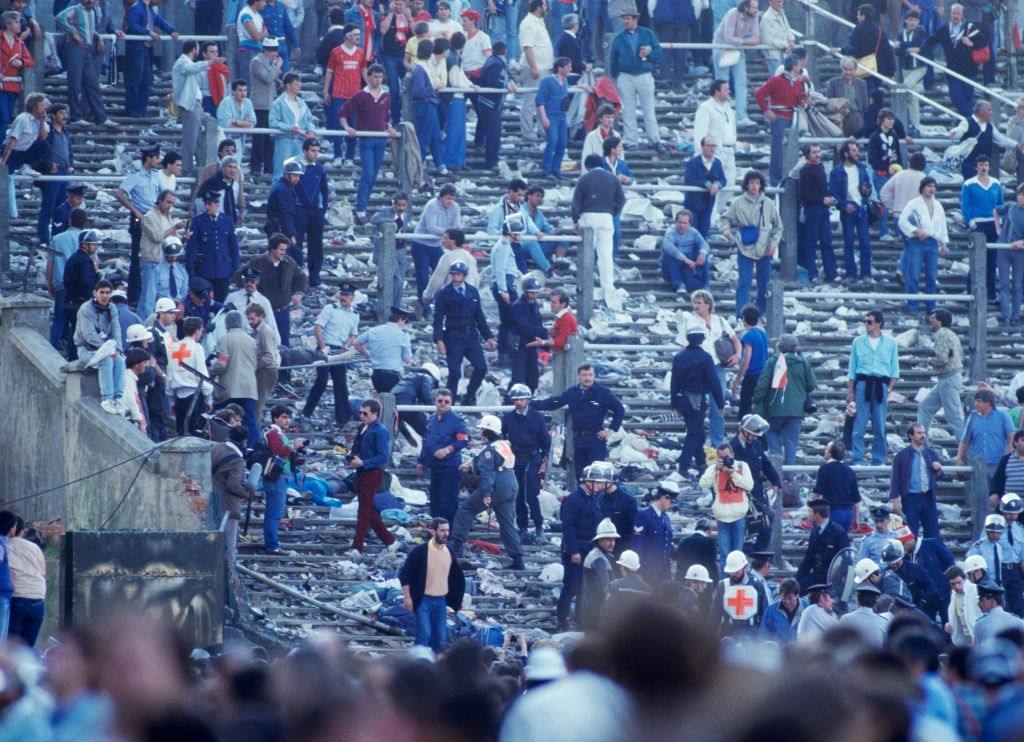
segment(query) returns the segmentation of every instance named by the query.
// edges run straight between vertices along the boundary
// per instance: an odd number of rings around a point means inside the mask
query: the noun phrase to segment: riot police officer
[[[556,610],[558,631],[566,630],[569,625],[569,615],[573,601],[578,595],[582,579],[584,553],[589,551],[591,541],[595,537],[598,524],[602,518],[595,494],[597,484],[590,479],[591,469],[588,465],[587,470],[583,472],[580,484],[563,500],[560,510],[560,519],[562,523],[562,551],[561,558],[564,569],[563,584]]]
[[[671,522],[667,514],[674,504],[675,490],[679,487],[665,486],[674,483],[664,482],[656,489],[651,498],[650,506],[639,513],[635,520],[630,547],[639,555],[641,562],[641,575],[650,585],[655,586],[671,577],[671,558],[674,551],[674,546]]]
[[[547,337],[547,330],[542,321],[538,300],[541,284],[537,278],[531,276],[525,279],[522,284],[523,294],[512,304],[509,314],[512,330],[510,337],[511,353],[511,383],[525,383],[533,392],[537,389],[540,374],[538,348],[545,344]]]
[[[206,278],[212,284],[215,299],[222,303],[227,297],[230,279],[239,266],[240,260],[239,248],[233,219],[220,211],[220,193],[208,192],[202,195],[205,211],[193,218],[190,225],[190,234],[186,247],[186,267],[190,276]]]
[[[1024,499],[1013,492],[1002,495],[999,510],[1006,522],[1006,528],[1001,538],[1001,542],[1009,551],[1013,561],[1003,565],[1003,586],[1006,592],[1005,598],[1007,611],[1024,618],[1024,574],[1021,569],[1024,564],[1024,528],[1019,521],[1020,514],[1024,509]]]
[[[449,371],[448,383],[453,393],[457,395],[457,387],[462,375],[462,364],[464,359],[469,361],[473,370],[467,389],[459,402],[465,406],[475,405],[477,392],[485,376],[487,365],[480,343],[481,336],[485,340],[488,350],[495,350],[495,339],[484,317],[479,290],[465,281],[469,266],[459,261],[452,264],[449,270],[451,282],[439,291],[435,299],[435,313],[433,323],[433,339],[439,352],[445,356]]]
[[[1003,588],[1004,584],[1006,567],[1008,563],[1012,565],[1016,557],[1011,551],[1008,545],[1003,543],[1003,536],[1006,529],[1006,521],[1003,515],[993,513],[986,516],[984,523],[984,535],[971,544],[967,552],[968,555],[979,555],[984,558],[987,566],[987,578]]]
[[[914,605],[931,620],[935,620],[936,615],[940,613],[943,603],[943,595],[923,568],[919,565],[905,558],[905,548],[899,540],[892,540],[883,550],[882,559],[889,569],[903,581],[910,593]]]
[[[900,577],[890,570],[882,571],[878,563],[869,558],[861,558],[854,567],[854,580],[855,586],[867,581],[880,589],[882,593],[894,597],[902,596],[909,599],[910,593]]]
[[[523,541],[527,543],[543,540],[543,518],[539,502],[540,480],[546,468],[551,445],[551,438],[545,416],[531,406],[532,392],[525,384],[516,384],[511,387],[509,397],[515,409],[504,413],[501,420],[504,437],[508,439],[515,457],[515,474],[518,481],[518,491],[516,501],[517,524]],[[535,525],[533,534],[528,529],[528,515]]]
[[[721,411],[725,404],[721,383],[716,374],[714,360],[702,347],[707,330],[702,322],[693,322],[686,329],[687,347],[676,354],[673,360],[670,384],[670,404],[685,421],[686,432],[677,465],[680,473],[686,475],[692,465],[701,473],[707,467],[703,448],[705,439],[704,427],[707,410],[706,400],[709,394],[713,402]]]
[[[758,414],[747,414],[741,420],[739,432],[730,442],[736,460],[747,462],[755,485],[748,495],[760,516],[752,527],[748,518],[748,534],[755,536],[754,545],[755,550],[763,550],[768,547],[771,537],[774,514],[772,504],[782,483],[780,476],[765,452],[762,440],[770,425]],[[770,487],[773,496],[768,496],[765,491],[766,481]]]
[[[630,544],[638,511],[637,496],[633,491],[619,484],[615,465],[608,461],[596,461],[591,466],[591,476],[596,488],[599,506],[603,517],[611,519],[622,536],[615,547],[615,555],[619,556]]]
[[[282,234],[289,239],[288,254],[299,265],[303,265],[301,251],[298,238],[299,232],[299,218],[298,214],[299,204],[297,188],[299,181],[305,173],[305,167],[298,159],[293,157],[284,162],[282,175],[278,181],[274,183],[268,195],[266,207],[266,219],[264,230],[268,237],[278,233]]]

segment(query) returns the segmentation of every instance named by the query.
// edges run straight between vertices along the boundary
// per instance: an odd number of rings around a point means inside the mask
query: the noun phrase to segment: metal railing
[[[545,235],[537,237],[528,234],[527,238],[531,241],[556,242],[581,242],[582,238],[578,235]],[[440,239],[441,235],[426,233],[410,233],[396,232],[395,239],[406,241],[436,240]],[[466,234],[464,239],[471,240],[492,240],[499,239],[502,235],[482,232],[478,232],[470,234]]]

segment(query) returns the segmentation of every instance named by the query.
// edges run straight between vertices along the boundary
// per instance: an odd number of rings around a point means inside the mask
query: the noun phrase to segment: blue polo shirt
[[[1015,429],[1008,414],[1001,409],[993,408],[987,415],[983,416],[976,411],[970,413],[961,441],[968,444],[970,456],[982,458],[991,466],[996,466],[1006,450],[1007,435]]]
[[[744,333],[741,339],[741,344],[751,346],[751,355],[750,360],[745,376],[759,376],[768,358],[768,337],[764,330],[759,327],[754,327]]]

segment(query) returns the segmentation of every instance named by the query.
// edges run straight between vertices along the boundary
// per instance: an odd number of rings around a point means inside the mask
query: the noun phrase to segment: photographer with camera
[[[307,441],[298,439],[293,443],[284,432],[292,424],[292,409],[282,405],[277,405],[271,409],[272,424],[266,434],[267,446],[272,457],[263,474],[263,484],[265,496],[264,535],[264,545],[267,555],[283,555],[286,553],[280,548],[279,533],[279,524],[285,513],[287,490],[293,469],[302,463],[301,452],[307,447]]]
[[[750,493],[754,486],[754,482],[749,465],[745,462],[736,460],[731,445],[724,443],[717,447],[717,460],[709,465],[699,481],[699,486],[703,489],[711,489],[713,497],[711,507],[713,516],[717,522],[718,539],[720,551],[719,566],[724,569],[725,556],[734,551],[742,551],[745,535],[746,519],[750,502]]]

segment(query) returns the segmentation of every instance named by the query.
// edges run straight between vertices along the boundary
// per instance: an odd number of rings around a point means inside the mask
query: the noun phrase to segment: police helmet
[[[748,414],[743,417],[740,424],[740,429],[748,434],[760,437],[768,431],[770,425],[760,415],[754,414]]]
[[[505,217],[503,224],[503,233],[510,235],[519,235],[527,233],[524,219],[520,214],[511,214]]]
[[[896,539],[890,539],[888,543],[883,549],[881,558],[887,565],[891,565],[901,560],[905,557],[905,550],[902,542]]]
[[[182,241],[177,236],[169,236],[162,241],[162,252],[165,257],[176,257],[181,255],[183,251]]]
[[[512,386],[509,393],[509,399],[513,400],[520,399],[532,399],[532,393],[530,389],[526,384],[518,383]]]
[[[286,175],[290,174],[303,175],[306,170],[298,158],[293,157],[285,160],[283,167],[283,173]]]
[[[462,261],[456,261],[450,266],[449,270],[449,274],[454,273],[461,273],[464,275],[468,274],[468,267],[466,263]]]
[[[1003,513],[1021,513],[1024,509],[1024,500],[1016,493],[1009,492],[1003,495],[1000,502],[1000,511]]]
[[[530,276],[523,281],[522,288],[523,292],[539,292],[542,288],[541,282],[536,277]]]

